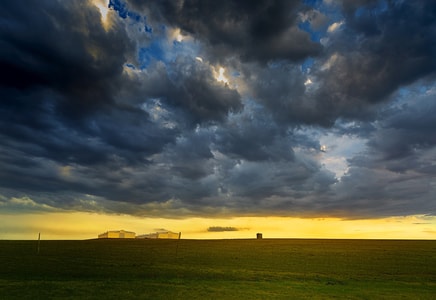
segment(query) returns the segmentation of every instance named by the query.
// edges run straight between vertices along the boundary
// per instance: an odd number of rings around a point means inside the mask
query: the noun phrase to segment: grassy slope
[[[433,299],[436,294],[436,241],[327,240],[266,240],[100,240],[78,241],[41,241],[39,256],[36,241],[0,241],[0,299],[64,299],[68,298],[93,299],[187,299],[291,299],[324,299],[335,298],[358,299]]]

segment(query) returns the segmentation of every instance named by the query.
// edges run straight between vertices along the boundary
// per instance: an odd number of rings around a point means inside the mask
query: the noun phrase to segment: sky
[[[436,239],[436,3],[432,0],[260,0],[256,1],[142,0],[17,1],[4,0],[0,12],[0,239],[34,239],[40,231],[43,238],[52,239],[92,238],[107,230],[124,229],[141,234],[165,229],[180,232],[184,238],[254,238],[258,231],[266,237],[325,238],[381,238]]]

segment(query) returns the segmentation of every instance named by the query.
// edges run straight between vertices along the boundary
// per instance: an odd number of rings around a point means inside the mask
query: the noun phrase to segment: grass
[[[39,255],[36,241],[0,241],[0,299],[243,299],[434,299],[436,294],[436,241],[356,240],[267,239],[261,240],[185,240],[104,240],[70,241],[41,241]]]

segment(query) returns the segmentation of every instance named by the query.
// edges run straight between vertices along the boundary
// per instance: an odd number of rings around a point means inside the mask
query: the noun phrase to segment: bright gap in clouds
[[[320,151],[322,152],[321,163],[329,170],[335,173],[337,179],[340,179],[348,170],[348,164],[347,160],[353,157],[360,152],[364,151],[365,147],[366,140],[359,138],[346,135],[337,135],[333,133],[330,133],[319,138],[321,144]]]
[[[181,42],[187,38],[186,36],[182,35],[181,30],[178,28],[174,29],[170,29],[169,32],[169,39],[174,41]]]
[[[332,24],[329,26],[327,31],[330,33],[331,33],[339,29],[344,23],[343,21],[339,21],[341,22],[336,22]]]
[[[220,82],[228,83],[228,79],[224,76],[225,69],[222,67],[220,67],[219,70],[219,72],[217,76],[216,75],[216,79],[219,83]]]
[[[99,9],[101,16],[101,20],[105,28],[106,30],[108,26],[108,21],[109,5],[109,1],[107,0],[94,0],[94,5]]]

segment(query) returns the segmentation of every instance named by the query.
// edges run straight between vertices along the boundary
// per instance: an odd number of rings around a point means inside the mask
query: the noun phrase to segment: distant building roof
[[[108,231],[100,234],[99,233],[98,238],[134,238],[136,237],[136,233],[134,232],[122,230],[111,230],[113,231]]]
[[[156,232],[147,234],[144,234],[136,236],[136,238],[141,239],[179,239],[180,237],[180,233],[177,233],[169,231],[160,231]]]

